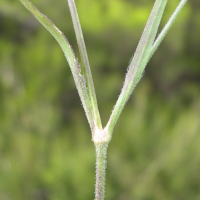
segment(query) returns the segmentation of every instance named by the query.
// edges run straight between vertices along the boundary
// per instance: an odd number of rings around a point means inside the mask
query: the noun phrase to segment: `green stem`
[[[99,112],[97,102],[94,85],[93,82],[92,75],[91,71],[88,57],[85,44],[83,35],[79,19],[76,7],[75,2],[74,0],[68,0],[68,3],[71,14],[75,32],[78,45],[83,67],[81,67],[82,70],[85,78],[88,90],[88,94],[90,99],[91,106],[93,114],[96,124],[100,130],[101,128],[102,130],[102,126]]]
[[[95,200],[104,200],[105,194],[105,179],[106,161],[106,155],[107,151],[108,143],[101,143],[99,144],[95,144],[96,154],[96,179],[95,196]]]

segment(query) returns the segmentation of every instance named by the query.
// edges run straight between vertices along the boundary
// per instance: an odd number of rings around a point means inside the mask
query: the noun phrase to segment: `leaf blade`
[[[159,46],[160,44],[163,40],[171,27],[180,13],[183,7],[184,7],[188,0],[182,0],[177,7],[167,23],[166,23],[165,27],[164,27],[159,35],[155,41],[151,49],[151,54],[150,52],[149,58],[147,62],[149,61]]]
[[[72,18],[73,23],[76,36],[80,54],[83,66],[82,69],[86,82],[88,90],[88,93],[90,101],[93,114],[94,118],[99,129],[102,129],[101,119],[100,116],[95,92],[95,88],[93,82],[92,75],[91,71],[88,57],[86,48],[82,31],[78,15],[76,7],[75,2],[74,0],[68,0],[68,3],[70,11]]]
[[[109,120],[106,126],[106,128],[111,135],[113,133],[112,132],[117,121],[122,111],[124,106],[129,98],[134,88],[139,81],[141,77],[148,60],[152,45],[156,35],[164,10],[168,0],[156,0],[142,35],[133,58],[128,69],[128,70],[122,90],[114,108],[111,115]]]
[[[52,35],[56,40],[59,44],[64,53],[65,56],[68,62],[73,75],[76,86],[87,118],[92,132],[94,132],[95,128],[95,123],[93,119],[93,115],[92,112],[88,95],[86,83],[84,77],[81,73],[81,70],[76,59],[73,51],[68,41],[62,32],[56,27],[54,23],[50,20],[43,14],[32,4],[30,0],[20,0],[20,1],[33,15]]]

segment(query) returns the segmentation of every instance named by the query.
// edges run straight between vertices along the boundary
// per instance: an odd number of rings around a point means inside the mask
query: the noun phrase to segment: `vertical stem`
[[[104,200],[105,194],[105,178],[106,160],[106,155],[107,151],[108,143],[98,143],[100,144],[95,144],[96,154],[96,179],[95,196],[95,200]]]

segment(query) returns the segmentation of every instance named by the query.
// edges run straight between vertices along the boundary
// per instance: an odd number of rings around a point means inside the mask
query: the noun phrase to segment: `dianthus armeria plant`
[[[57,41],[62,49],[70,67],[85,113],[91,129],[92,137],[95,146],[96,154],[96,177],[95,200],[103,200],[105,196],[105,180],[106,158],[107,147],[112,137],[113,130],[118,119],[126,103],[133,91],[136,85],[141,78],[145,68],[150,59],[162,41],[185,4],[186,4],[187,0],[181,0],[178,6],[165,26],[157,38],[155,39],[162,16],[168,0],[156,0],[145,27],[138,45],[137,48],[128,68],[123,87],[107,124],[104,128],[102,126],[96,98],[95,90],[84,40],[80,23],[76,7],[74,0],[68,0],[68,3],[74,27],[81,58],[81,66],[80,66],[68,41],[64,35],[55,25],[55,24],[44,15],[32,4],[30,0],[20,0],[21,2],[34,16],[53,36]]]

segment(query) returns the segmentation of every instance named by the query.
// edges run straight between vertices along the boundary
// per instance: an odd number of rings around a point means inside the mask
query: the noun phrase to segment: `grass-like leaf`
[[[142,76],[142,74],[149,58],[149,57],[154,40],[156,36],[161,19],[166,5],[168,0],[156,0],[156,1],[150,15],[144,30],[137,48],[133,58],[130,64],[121,93],[113,110],[110,118],[106,127],[107,128],[109,133],[111,134],[116,123],[123,109],[123,108],[131,94],[134,88],[139,81]]]
[[[147,62],[149,61],[159,46],[160,44],[163,40],[169,30],[173,24],[180,13],[182,9],[187,2],[187,0],[182,0],[179,4],[174,12],[165,26],[155,41],[151,49],[151,50],[148,61]]]
[[[34,16],[53,36],[57,41],[61,47],[68,62],[72,72],[78,92],[84,108],[92,132],[94,132],[95,128],[95,122],[93,116],[92,110],[90,104],[90,100],[88,94],[86,83],[86,82],[82,73],[81,75],[81,70],[76,59],[73,51],[68,41],[64,35],[54,24],[51,20],[50,20],[35,7],[30,1],[31,0],[20,0],[21,2]]]
[[[93,81],[88,57],[85,44],[83,35],[79,19],[76,7],[75,2],[74,0],[68,0],[68,2],[71,14],[75,32],[78,45],[82,63],[81,69],[86,81],[86,84],[88,89],[88,93],[90,101],[93,114],[96,124],[100,130],[101,128],[102,130],[102,126],[99,112],[97,102]]]

